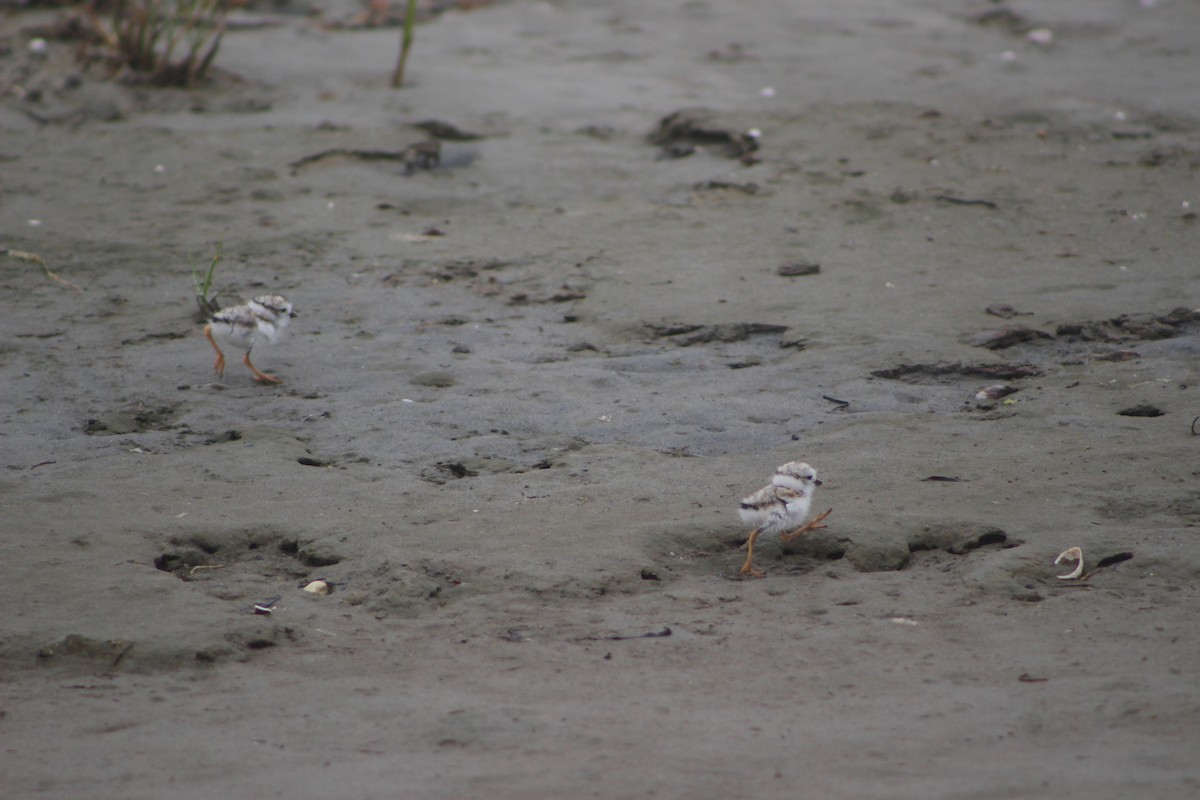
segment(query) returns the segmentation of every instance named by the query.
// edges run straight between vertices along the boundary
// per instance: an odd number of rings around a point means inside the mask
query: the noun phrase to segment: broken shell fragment
[[[1018,387],[1002,384],[995,384],[986,387],[978,391],[974,398],[979,401],[997,400],[1019,391]]]
[[[331,590],[330,584],[323,579],[315,579],[304,586],[303,591],[311,593],[320,596],[328,595]]]
[[[1053,563],[1058,564],[1063,561],[1076,561],[1078,566],[1069,574],[1056,576],[1061,580],[1072,580],[1077,579],[1083,574],[1084,564],[1083,554],[1080,547],[1072,547],[1059,554]]]

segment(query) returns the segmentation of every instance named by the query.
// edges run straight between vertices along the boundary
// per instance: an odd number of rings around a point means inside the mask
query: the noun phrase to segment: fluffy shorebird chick
[[[204,334],[217,354],[214,370],[218,377],[223,377],[225,366],[225,357],[217,341],[231,348],[245,350],[243,361],[253,374],[255,381],[275,384],[283,382],[278,377],[261,372],[250,360],[250,353],[256,346],[274,344],[281,338],[291,318],[297,316],[291,303],[280,295],[262,295],[245,304],[223,309],[214,315],[204,329]]]
[[[765,573],[753,567],[753,550],[759,535],[779,533],[782,541],[789,542],[804,533],[828,526],[818,524],[832,512],[831,508],[804,525],[804,519],[808,514],[816,487],[821,485],[815,469],[805,462],[792,461],[778,467],[769,485],[760,489],[741,501],[739,512],[743,521],[755,526],[747,541],[747,558],[739,573],[759,578],[765,577]]]

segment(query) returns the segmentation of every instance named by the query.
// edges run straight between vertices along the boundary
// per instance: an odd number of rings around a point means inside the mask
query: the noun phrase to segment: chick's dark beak
[[[813,482],[815,486],[820,486],[822,485],[822,481],[818,479],[813,479],[815,480]]]

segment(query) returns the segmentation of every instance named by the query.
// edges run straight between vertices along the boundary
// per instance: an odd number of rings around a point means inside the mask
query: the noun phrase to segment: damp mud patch
[[[1019,546],[1022,542],[1015,540],[1010,540],[1006,532],[997,527],[972,523],[947,523],[943,522],[926,524],[908,535],[907,545],[910,552],[933,550],[940,550],[956,555],[962,555],[985,546],[992,545],[1008,548]]]
[[[422,470],[420,476],[421,480],[440,485],[450,481],[476,477],[482,474],[523,473],[534,469],[545,469],[552,465],[549,461],[543,461],[527,466],[504,458],[492,456],[476,456],[455,461],[439,462]]]
[[[219,533],[203,532],[171,537],[169,544],[154,560],[155,568],[174,575],[183,581],[201,584],[207,593],[224,600],[244,600],[264,596],[285,589],[290,591],[298,581],[314,577],[312,569],[340,564],[342,558],[334,541],[319,537],[299,537],[268,528]]]
[[[1070,341],[1118,343],[1137,340],[1148,341],[1172,338],[1200,328],[1200,311],[1178,306],[1166,314],[1160,315],[1145,313],[1124,314],[1108,320],[1061,324],[1056,329],[1056,335]]]
[[[945,383],[958,378],[982,378],[1002,380],[1012,380],[1043,376],[1043,371],[1032,364],[1021,363],[966,364],[959,362],[929,362],[931,363],[902,364],[892,368],[871,371],[871,376],[913,383]]]
[[[1165,314],[1141,313],[1123,314],[1107,320],[1076,322],[1058,324],[1053,334],[1026,325],[1013,325],[981,331],[964,337],[961,342],[968,345],[993,350],[1005,349],[1026,343],[1039,344],[1058,342],[1065,344],[1098,343],[1127,343],[1135,341],[1151,341],[1172,338],[1192,331],[1200,327],[1200,311],[1178,307]],[[1107,355],[1100,357],[1105,360],[1121,360],[1120,356]]]
[[[788,543],[781,542],[782,551],[786,554],[793,554],[819,561],[835,561],[843,559],[853,544],[852,540],[843,535],[834,533],[829,529],[812,531]],[[742,537],[739,547],[744,546],[746,537]]]
[[[568,281],[562,281],[560,273],[548,274],[544,266],[529,258],[508,260],[467,258],[440,262],[425,269],[426,277],[438,284],[457,283],[480,297],[502,299],[510,306],[565,304],[586,299],[593,281],[582,273],[572,275]],[[385,279],[389,285],[399,285],[400,281]]]
[[[415,618],[430,609],[443,607],[450,599],[451,587],[443,580],[416,570],[401,569],[393,573],[384,585],[372,589],[364,603],[367,610],[379,617],[393,616],[403,618]]]
[[[772,335],[780,335],[789,330],[790,326],[764,323],[725,323],[712,325],[700,324],[669,324],[663,325],[647,324],[651,339],[665,339],[681,347],[688,347],[700,344],[741,342],[755,336]]]
[[[181,412],[180,405],[167,405],[147,406],[141,403],[137,403],[131,406],[109,410],[94,418],[87,418],[82,425],[83,433],[90,435],[116,435],[176,429],[175,421]]]
[[[232,632],[226,635],[226,640],[236,648],[246,651],[256,651],[268,649],[284,643],[297,641],[300,637],[296,630],[288,626],[276,624],[255,624],[243,630]]]
[[[192,334],[176,331],[165,331],[145,334],[135,339],[125,339],[121,341],[121,346],[130,346],[149,342],[166,341],[189,338]]]
[[[998,596],[1024,603],[1040,602],[1069,592],[1086,591],[1095,585],[1110,569],[1134,558],[1136,554],[1114,542],[1084,542],[1082,546],[1084,566],[1078,579],[1061,579],[1065,569],[1062,564],[1054,564],[1056,550],[1043,547],[1034,548],[1039,552],[1030,552],[1029,548],[1002,547],[966,570],[962,575],[963,581],[972,594]],[[1065,572],[1069,573],[1069,561]]]
[[[486,582],[478,573],[467,579],[462,577],[460,571],[451,566],[427,562],[397,564],[384,560],[366,573],[357,577],[352,588],[341,599],[350,606],[361,606],[379,619],[390,617],[410,619],[444,607],[467,593],[463,586],[468,583],[471,587],[471,594],[487,591]]]
[[[205,435],[204,445],[220,447],[233,447],[251,450],[263,450],[276,454],[285,460],[306,466],[336,466],[336,462],[321,458],[312,452],[303,440],[290,431],[269,426],[258,425]]]
[[[639,594],[647,589],[647,582],[640,573],[631,570],[627,573],[602,575],[589,578],[569,578],[548,581],[534,577],[529,578],[523,588],[525,592],[543,600],[558,601],[592,601],[611,596]],[[662,581],[662,576],[655,578],[656,583]]]
[[[1163,493],[1139,498],[1105,498],[1094,506],[1094,513],[1103,520],[1124,523],[1135,521],[1142,525],[1157,517],[1161,518],[1160,522],[1167,520],[1170,525],[1180,524],[1187,527],[1200,526],[1200,492],[1192,491],[1181,494],[1165,491]]]
[[[1000,329],[983,331],[969,336],[964,339],[964,343],[973,346],[994,350],[1005,349],[1022,343],[1040,340],[1053,340],[1053,336],[1042,331],[1025,326],[1007,326]]]
[[[986,546],[997,546],[1003,549],[1018,547],[1022,542],[1013,540],[1000,528],[978,523],[938,522],[925,524],[905,537],[882,537],[851,543],[846,553],[846,560],[861,572],[895,571],[907,568],[912,561],[913,554],[925,551],[939,551],[958,556],[963,556]]]
[[[23,668],[33,660],[39,669],[51,669],[61,673],[87,675],[118,673],[142,673],[180,669],[215,661],[233,651],[222,644],[210,641],[199,645],[187,636],[165,637],[144,630],[139,632],[137,639],[94,637],[79,633],[71,633],[58,640],[27,648],[19,645],[4,655],[5,666]]]
[[[69,634],[61,640],[43,646],[36,654],[40,664],[69,660],[99,669],[115,669],[135,647],[135,642],[119,639],[99,640],[78,634]]]
[[[924,524],[906,536],[884,534],[834,535],[824,531],[804,536],[783,547],[783,551],[822,560],[844,559],[858,572],[881,572],[904,570],[912,561],[913,554],[925,551],[939,551],[958,556],[963,556],[984,547],[995,546],[1001,549],[1015,548],[1023,542],[1010,539],[1007,533],[998,527],[976,523],[937,522]]]
[[[494,258],[488,259],[465,258],[443,261],[427,269],[426,276],[440,283],[476,280],[482,277],[486,279],[490,275],[505,269],[528,265],[528,260],[503,260]]]

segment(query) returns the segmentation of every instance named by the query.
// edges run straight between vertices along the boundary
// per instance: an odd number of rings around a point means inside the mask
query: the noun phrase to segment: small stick
[[[397,160],[406,161],[410,156],[409,150],[397,151],[373,150],[345,148],[333,148],[303,157],[288,164],[294,175],[300,168],[329,157],[341,156],[350,157],[366,160]]]
[[[933,199],[940,201],[958,205],[974,205],[983,206],[993,210],[997,209],[997,204],[991,201],[982,199],[968,199],[942,194],[944,195],[938,195]]]
[[[576,641],[623,641],[640,639],[663,638],[671,636],[672,632],[668,626],[659,631],[635,635],[621,635],[617,634],[605,636],[584,636]]]

